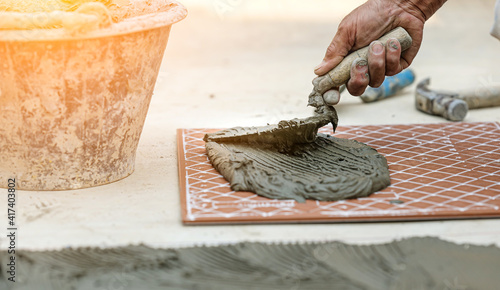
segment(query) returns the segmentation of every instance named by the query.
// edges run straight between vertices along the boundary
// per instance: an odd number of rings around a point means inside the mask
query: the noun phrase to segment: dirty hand
[[[315,74],[322,76],[339,64],[349,53],[366,46],[370,45],[367,59],[358,59],[354,61],[351,70],[351,77],[346,86],[351,95],[358,96],[364,92],[367,86],[377,87],[381,85],[386,75],[390,76],[398,73],[409,66],[419,50],[422,41],[424,22],[444,4],[446,0],[369,0],[354,10],[342,20],[321,64],[315,68]],[[413,40],[411,47],[402,53],[400,43],[395,39],[389,40],[385,46],[380,42],[375,40],[398,26],[403,27],[409,33]],[[337,88],[330,88],[322,95],[327,105],[336,105],[341,97]]]

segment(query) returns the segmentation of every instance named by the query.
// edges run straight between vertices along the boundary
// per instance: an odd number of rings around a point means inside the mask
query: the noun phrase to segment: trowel
[[[367,59],[369,46],[366,46],[349,54],[343,59],[341,63],[324,75],[318,77],[313,80],[313,90],[309,96],[309,100],[308,105],[316,108],[315,114],[324,114],[331,111],[335,111],[333,107],[326,104],[323,98],[323,94],[330,89],[334,87],[339,87],[347,83],[350,78],[351,67],[354,61],[359,58]],[[390,38],[396,38],[400,43],[402,52],[406,50],[412,45],[412,39],[406,30],[399,26],[398,28],[394,29],[378,39],[384,46]],[[332,121],[332,124],[335,131],[336,125]]]
[[[276,148],[281,152],[288,152],[294,148],[293,144],[310,143],[315,141],[319,128],[331,123],[335,132],[338,122],[338,117],[336,111],[333,106],[326,105],[322,95],[328,90],[333,87],[339,87],[344,84],[349,80],[352,63],[358,58],[367,58],[369,46],[366,46],[347,55],[340,64],[324,75],[318,77],[313,80],[313,90],[309,96],[308,105],[316,108],[314,116],[302,119],[294,119],[287,121],[281,121],[275,125],[270,125],[259,127],[237,127],[220,131],[213,133],[206,134],[204,138],[204,142],[239,142],[261,144],[268,144]],[[378,40],[385,45],[388,40],[392,38],[397,39],[400,43],[402,51],[406,50],[412,45],[412,39],[405,29],[399,27],[384,35]]]

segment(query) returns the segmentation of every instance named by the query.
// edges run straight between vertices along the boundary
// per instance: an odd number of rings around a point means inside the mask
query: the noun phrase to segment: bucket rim
[[[93,39],[110,37],[129,34],[170,26],[184,19],[188,13],[187,9],[180,3],[174,0],[155,0],[161,8],[169,8],[165,11],[161,11],[153,13],[149,13],[127,18],[119,22],[111,24],[111,27],[94,30],[86,33],[73,35],[69,34],[65,28],[47,29],[15,30],[0,30],[0,42],[28,42],[51,41],[64,41]]]

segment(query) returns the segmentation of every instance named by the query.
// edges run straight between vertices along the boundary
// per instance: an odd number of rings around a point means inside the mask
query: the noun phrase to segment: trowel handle
[[[333,82],[332,87],[338,87],[344,84],[349,80],[350,76],[350,72],[352,64],[357,58],[367,58],[369,46],[365,47],[353,52],[345,57],[341,63],[327,73],[330,77]],[[397,39],[400,43],[402,52],[406,50],[411,46],[412,42],[412,38],[404,28],[398,27],[389,32],[377,40],[381,42],[385,45],[389,39],[393,38]]]

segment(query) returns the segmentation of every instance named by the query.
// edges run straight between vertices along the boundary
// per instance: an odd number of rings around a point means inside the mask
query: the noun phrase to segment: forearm
[[[447,0],[386,0],[391,1],[406,11],[419,18],[424,21],[428,20]]]

